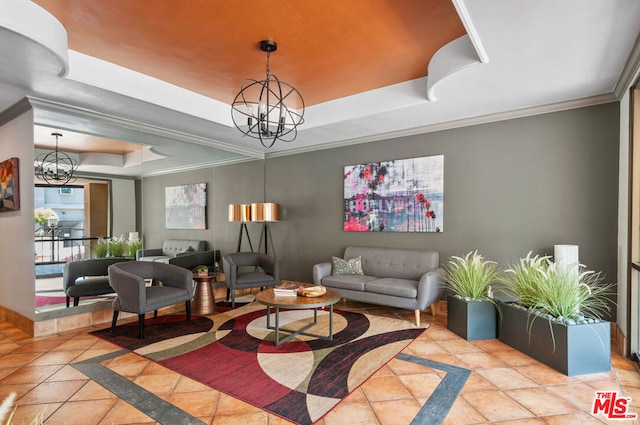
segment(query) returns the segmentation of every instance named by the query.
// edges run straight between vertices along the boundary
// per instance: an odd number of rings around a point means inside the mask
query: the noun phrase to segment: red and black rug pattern
[[[170,369],[232,396],[299,424],[310,424],[317,421],[425,330],[405,321],[344,311],[334,311],[333,319],[334,337],[332,341],[312,337],[302,336],[278,346],[274,345],[274,332],[266,328],[266,307],[255,303],[207,317],[195,317],[187,323],[184,316],[166,316],[148,320],[143,342],[136,338],[137,323],[119,326],[112,335],[107,329],[94,334],[152,359]],[[310,322],[312,314],[310,310],[290,310],[280,312],[281,326],[297,329]],[[308,330],[323,335],[328,333],[329,311],[318,310],[318,325]],[[271,325],[274,320],[272,310]]]

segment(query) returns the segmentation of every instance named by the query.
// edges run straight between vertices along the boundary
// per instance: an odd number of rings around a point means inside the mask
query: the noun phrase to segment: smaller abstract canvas
[[[443,155],[425,157],[388,161],[346,166],[344,170],[344,230],[356,232],[443,232],[443,201],[444,159]]]
[[[206,210],[207,203],[206,190],[206,183],[199,183],[197,184],[191,184],[175,186],[170,186],[165,188],[165,217],[167,229],[207,229]]]
[[[7,160],[0,162],[0,212],[15,211],[20,210],[19,185],[19,175],[18,158],[14,157]]]

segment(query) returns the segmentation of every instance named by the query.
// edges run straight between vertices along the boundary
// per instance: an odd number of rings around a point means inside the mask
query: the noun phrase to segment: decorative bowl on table
[[[209,273],[209,270],[207,266],[201,266],[203,265],[196,267],[196,273],[198,277],[207,277]]]
[[[318,297],[324,295],[326,292],[326,288],[323,286],[313,286],[311,287],[306,287],[298,291],[298,295],[300,296],[307,297]]]

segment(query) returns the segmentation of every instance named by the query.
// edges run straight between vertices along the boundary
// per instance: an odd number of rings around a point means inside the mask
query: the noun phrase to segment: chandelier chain
[[[267,81],[270,75],[270,51],[267,51],[266,69],[266,73],[267,79]]]

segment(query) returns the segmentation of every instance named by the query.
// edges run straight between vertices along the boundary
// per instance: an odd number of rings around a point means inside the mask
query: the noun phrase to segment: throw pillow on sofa
[[[332,276],[349,275],[364,275],[362,267],[362,263],[361,256],[359,256],[348,260],[349,261],[336,257],[332,257]]]
[[[189,247],[178,253],[177,256],[183,255],[195,252],[194,248],[191,246],[189,246]]]

